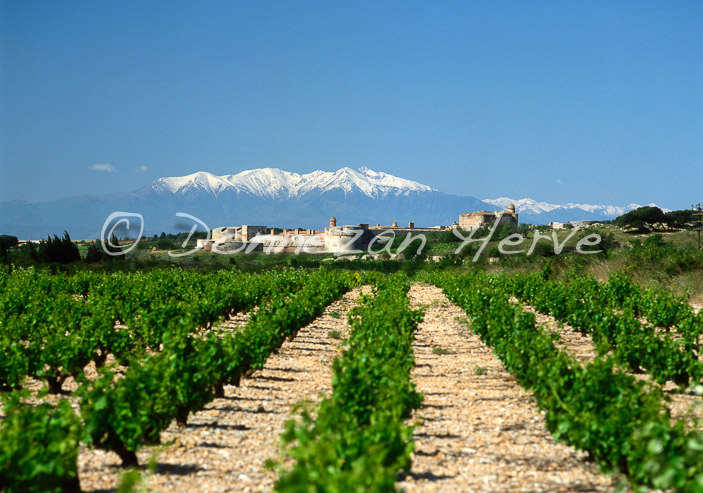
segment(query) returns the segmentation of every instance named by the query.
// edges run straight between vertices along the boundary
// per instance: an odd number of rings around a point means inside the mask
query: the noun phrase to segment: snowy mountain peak
[[[540,202],[530,198],[518,199],[513,199],[505,197],[501,197],[496,199],[484,199],[485,202],[498,207],[505,208],[511,203],[515,204],[517,212],[532,215],[548,213],[559,211],[575,211],[580,210],[595,216],[601,216],[608,219],[616,217],[635,209],[642,207],[638,204],[631,204],[624,206],[601,205],[568,203],[566,204],[552,204],[545,202]],[[656,204],[651,203],[647,206],[658,207]],[[666,213],[669,209],[662,209]]]
[[[165,178],[161,178],[152,184],[153,188],[161,189],[165,189],[173,193],[182,192],[195,188],[204,190],[215,193],[227,186],[222,177],[218,177],[208,172],[200,171],[195,173],[181,177]]]
[[[358,191],[369,197],[378,197],[407,195],[412,192],[437,191],[420,183],[362,167],[357,170],[348,167],[344,167],[334,172],[328,172],[319,170],[306,174],[291,173],[277,168],[263,168],[243,171],[233,175],[217,176],[203,171],[180,177],[169,177],[161,178],[152,183],[151,188],[157,191],[168,192],[181,196],[191,193],[200,192],[217,195],[229,191],[266,198],[289,198],[317,192],[321,193],[336,190],[340,190],[346,193]]]

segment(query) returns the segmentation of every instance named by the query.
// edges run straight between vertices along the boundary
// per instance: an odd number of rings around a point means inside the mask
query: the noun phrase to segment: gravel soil
[[[356,289],[327,307],[323,315],[301,330],[293,340],[286,342],[278,353],[271,356],[263,370],[242,381],[239,387],[225,386],[226,398],[216,399],[190,418],[187,428],[181,429],[174,424],[162,434],[162,446],[148,448],[138,452],[140,463],[146,465],[152,462],[153,468],[144,468],[143,473],[148,491],[191,492],[241,492],[270,490],[276,479],[276,473],[264,470],[264,462],[270,458],[277,458],[279,453],[279,437],[294,405],[301,400],[319,401],[320,394],[331,391],[331,363],[339,351],[340,338],[348,336],[347,312],[359,300],[360,290]],[[111,490],[118,486],[122,472],[118,457],[112,452],[84,449],[79,456],[79,472],[82,488],[87,491]],[[248,319],[245,315],[240,315],[228,326],[234,330]]]
[[[591,338],[576,331],[567,324],[560,323],[551,316],[539,313],[532,306],[521,304],[524,310],[535,314],[537,324],[558,335],[560,339],[555,343],[560,349],[569,353],[582,364],[588,364],[598,355]],[[677,385],[672,382],[668,382],[661,388],[667,401],[666,404],[669,409],[674,420],[684,419],[689,427],[703,428],[703,398],[691,393],[680,393]],[[656,384],[652,382],[647,374],[635,374],[635,378]],[[513,298],[514,303],[518,301]],[[700,422],[697,425],[696,420]]]
[[[416,366],[413,375],[418,391],[424,395],[424,402],[414,418],[420,423],[414,433],[416,445],[411,473],[399,482],[398,486],[408,491],[553,492],[615,491],[614,479],[599,472],[595,464],[587,462],[584,454],[564,444],[556,443],[545,427],[544,419],[530,394],[524,391],[485,344],[466,327],[466,314],[461,309],[450,303],[438,288],[426,285],[413,285],[409,294],[413,307],[427,306],[423,323],[419,325],[415,345]]]
[[[597,357],[597,352],[590,337],[579,332],[567,324],[562,323],[556,320],[552,316],[542,314],[529,305],[521,304],[522,309],[535,315],[537,325],[544,327],[548,330],[559,335],[559,339],[555,344],[560,350],[569,352],[574,358],[583,364],[593,361]],[[512,301],[517,303],[517,299],[512,298]]]

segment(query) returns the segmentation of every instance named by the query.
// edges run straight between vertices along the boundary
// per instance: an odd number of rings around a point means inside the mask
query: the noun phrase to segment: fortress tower
[[[517,228],[518,220],[518,216],[515,205],[510,203],[506,211],[498,212],[494,212],[482,211],[460,214],[459,219],[459,228],[466,230],[472,230],[484,226],[491,227],[499,219],[501,224],[510,224]]]

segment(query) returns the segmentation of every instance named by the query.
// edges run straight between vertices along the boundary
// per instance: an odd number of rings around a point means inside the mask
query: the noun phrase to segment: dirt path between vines
[[[361,289],[356,289],[326,308],[324,314],[309,325],[301,329],[295,339],[284,344],[280,351],[269,358],[264,369],[250,378],[243,379],[239,387],[226,386],[226,397],[209,403],[205,409],[190,417],[187,429],[178,429],[174,424],[162,434],[162,442],[169,444],[160,450],[153,448],[138,452],[140,463],[147,465],[151,457],[155,457],[156,467],[154,473],[144,472],[149,491],[189,492],[242,492],[271,490],[277,473],[264,470],[265,460],[278,457],[279,439],[285,422],[290,418],[293,405],[304,399],[317,402],[321,393],[330,392],[332,378],[331,363],[338,353],[340,340],[348,336],[347,313],[358,301]],[[79,456],[79,471],[82,488],[86,491],[113,489],[118,485],[122,471],[117,456],[109,452],[89,450]],[[246,316],[240,316],[240,322],[246,322]]]
[[[521,304],[523,309],[534,314],[536,318],[536,323],[548,330],[559,335],[559,339],[556,343],[558,348],[569,353],[582,364],[587,364],[593,361],[598,354],[590,336],[583,335],[567,324],[560,323],[550,315],[545,315],[537,312],[535,308],[529,305]],[[699,396],[691,394],[683,394],[678,392],[678,386],[672,382],[668,382],[661,388],[669,402],[665,403],[669,409],[674,420],[684,419],[689,427],[694,427],[694,418],[703,422],[703,400]],[[641,380],[652,381],[647,374],[632,375]],[[517,303],[516,299],[512,300]]]
[[[594,464],[586,462],[585,455],[566,445],[556,443],[546,429],[543,416],[537,408],[531,395],[523,390],[488,347],[460,321],[466,316],[462,310],[448,301],[439,288],[418,284],[412,286],[409,295],[413,306],[429,306],[416,334],[415,351],[416,365],[413,375],[418,391],[424,395],[424,403],[415,416],[421,423],[414,432],[416,447],[411,474],[397,484],[408,491],[554,492],[615,491],[613,479],[600,473]]]
[[[514,296],[510,301],[519,304],[524,311],[535,314],[536,324],[543,327],[551,332],[559,334],[559,340],[555,342],[557,348],[570,354],[583,365],[591,362],[597,357],[597,351],[590,336],[584,335],[567,324],[561,324],[557,321],[552,316],[539,313],[536,309],[529,305],[521,303]]]

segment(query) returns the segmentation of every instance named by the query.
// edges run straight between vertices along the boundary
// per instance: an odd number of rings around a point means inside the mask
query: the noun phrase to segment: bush
[[[21,403],[19,395],[15,393],[10,396],[5,404],[4,411],[6,415],[0,428],[0,490],[11,492],[17,491],[80,492],[77,464],[78,448],[81,432],[80,422],[67,400],[63,399],[54,407],[46,403],[35,407]]]
[[[692,250],[675,250],[667,257],[664,269],[667,274],[671,276],[677,275],[685,272],[689,272],[694,270],[703,268],[703,252]]]

